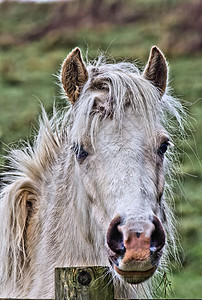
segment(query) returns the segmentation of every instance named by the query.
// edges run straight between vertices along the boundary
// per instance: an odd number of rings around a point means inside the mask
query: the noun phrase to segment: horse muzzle
[[[129,283],[134,284],[140,283],[150,278],[155,272],[158,266],[163,250],[165,243],[165,233],[162,225],[159,219],[155,216],[149,217],[148,220],[144,221],[141,226],[141,232],[134,231],[137,227],[130,221],[123,223],[123,219],[119,216],[118,216],[112,220],[108,229],[107,236],[107,242],[108,246],[107,248],[109,260],[115,271],[121,278]]]

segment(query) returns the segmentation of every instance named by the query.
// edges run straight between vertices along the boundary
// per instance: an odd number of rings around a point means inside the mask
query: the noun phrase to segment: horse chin
[[[157,268],[157,266],[152,267],[152,268],[145,271],[127,271],[119,269],[115,264],[113,264],[114,270],[120,275],[122,279],[128,283],[132,284],[136,284],[141,283],[145,281],[151,277],[155,272]]]

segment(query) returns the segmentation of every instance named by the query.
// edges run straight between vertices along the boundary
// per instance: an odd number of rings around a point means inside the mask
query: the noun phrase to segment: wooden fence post
[[[112,277],[110,273],[108,267],[103,267],[98,266],[94,267],[82,267],[60,268],[55,268],[55,300],[114,300],[114,290]]]

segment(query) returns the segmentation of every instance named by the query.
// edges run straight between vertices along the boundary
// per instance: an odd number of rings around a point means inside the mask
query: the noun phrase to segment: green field
[[[88,52],[89,59],[93,59],[103,51],[118,61],[123,60],[131,61],[136,60],[139,66],[143,67],[147,60],[150,48],[155,44],[160,47],[167,57],[170,67],[170,84],[174,91],[173,93],[183,101],[189,102],[186,104],[193,130],[189,135],[188,142],[183,144],[183,152],[181,156],[183,176],[182,181],[183,189],[180,191],[176,190],[176,201],[175,206],[179,221],[179,231],[184,252],[180,255],[182,259],[182,267],[173,268],[172,287],[173,292],[170,298],[202,298],[202,153],[202,39],[201,35],[202,25],[201,17],[202,13],[201,1],[163,1],[157,0],[133,1],[103,0],[99,11],[92,11],[93,6],[90,0],[68,3],[44,4],[5,2],[0,5],[0,153],[4,155],[7,148],[23,139],[31,139],[30,131],[36,128],[41,102],[50,113],[54,100],[61,108],[66,102],[61,99],[59,89],[55,82],[57,81],[53,74],[56,74],[64,58],[72,48],[79,46],[83,51],[84,58]]]

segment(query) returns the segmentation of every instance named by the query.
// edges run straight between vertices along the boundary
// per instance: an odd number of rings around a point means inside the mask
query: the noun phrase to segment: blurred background
[[[39,2],[23,1],[19,2],[5,1],[0,1],[0,154],[4,155],[8,145],[15,143],[21,139],[31,139],[30,132],[37,127],[37,122],[40,111],[40,101],[49,112],[54,100],[61,108],[66,102],[61,99],[57,81],[53,74],[57,73],[63,60],[71,49],[78,46],[83,50],[83,56],[93,60],[102,51],[106,52],[117,61],[125,60],[130,61],[136,61],[141,69],[146,62],[152,45],[157,45],[164,53],[170,64],[170,84],[176,96],[187,103],[187,107],[193,129],[183,147],[184,152],[181,157],[183,174],[182,181],[182,190],[176,188],[175,207],[179,221],[179,229],[183,251],[180,255],[182,260],[182,267],[177,267],[173,260],[173,277],[169,277],[167,284],[172,290],[171,298],[202,298],[202,160],[202,16],[202,0],[71,0],[67,1],[43,1]]]

